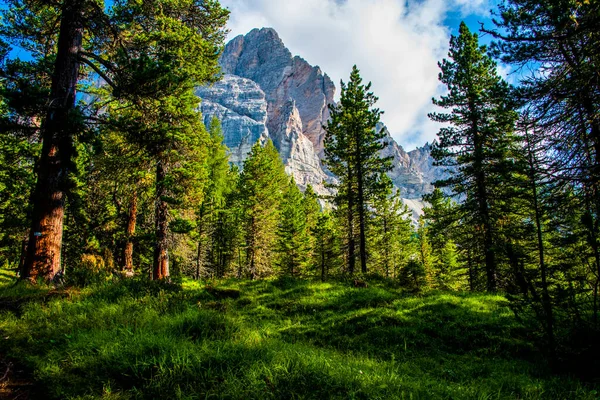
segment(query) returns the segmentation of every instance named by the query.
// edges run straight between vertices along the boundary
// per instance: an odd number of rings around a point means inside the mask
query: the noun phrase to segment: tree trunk
[[[249,265],[250,280],[254,280],[257,274],[256,267],[256,241],[257,239],[256,234],[257,230],[255,224],[255,219],[254,215],[251,217],[250,234],[247,241],[248,247],[247,254]]]
[[[361,163],[362,159],[358,142],[357,143],[356,155],[357,159],[357,178],[358,194],[357,204],[359,215],[359,246],[361,270],[363,274],[367,274],[367,268],[366,239],[366,235],[365,231],[366,227],[365,218],[365,210],[366,206],[365,203],[363,175],[362,167]]]
[[[486,176],[483,167],[483,144],[478,131],[477,121],[473,121],[474,131],[474,149],[475,156],[474,165],[476,172],[475,182],[477,191],[478,211],[484,231],[484,247],[486,271],[487,283],[487,291],[494,292],[497,288],[497,271],[496,260],[494,250],[494,241],[490,216],[487,192]]]
[[[389,271],[390,261],[389,248],[391,244],[389,240],[388,239],[388,233],[387,220],[384,216],[384,222],[383,220],[384,228],[384,240],[385,246],[384,250],[385,266],[385,270],[386,278],[389,278]]]
[[[198,221],[199,221],[198,234],[199,232],[196,260],[196,272],[195,276],[196,280],[200,280],[200,275],[201,269],[203,262],[202,258],[203,252],[203,234],[204,236],[203,227],[203,222],[204,213],[203,211],[204,207],[202,206],[200,210]]]
[[[321,242],[320,246],[321,260],[321,281],[324,282],[325,280],[325,242],[324,237],[319,238]]]
[[[156,200],[155,223],[155,230],[156,238],[154,255],[153,274],[153,280],[159,280],[169,278],[168,240],[167,236],[168,230],[168,204],[164,199],[166,195],[165,181],[166,175],[166,169],[162,160],[157,163],[156,178]]]
[[[468,272],[469,288],[471,292],[475,292],[474,273],[474,269],[471,254],[471,248],[467,246],[467,258]]]
[[[355,241],[353,229],[353,219],[354,200],[352,192],[352,183],[353,177],[351,171],[350,164],[348,167],[348,194],[347,192],[348,200],[347,220],[348,226],[348,270],[350,275],[353,275],[355,268]]]
[[[52,79],[49,107],[42,127],[42,150],[37,170],[37,182],[32,195],[33,205],[31,227],[26,255],[20,273],[21,279],[36,281],[39,277],[51,281],[61,268],[61,257],[66,180],[71,157],[73,153],[73,138],[76,133],[77,125],[72,117],[75,106],[76,90],[79,74],[78,54],[82,43],[82,20],[81,1],[71,0],[64,3],[62,12],[56,59]]]
[[[548,287],[547,274],[547,267],[545,261],[542,224],[542,214],[538,198],[538,188],[535,169],[537,162],[529,135],[526,128],[525,132],[527,144],[529,169],[529,175],[531,187],[533,204],[535,215],[535,220],[538,246],[539,258],[542,286],[542,299],[544,312],[546,332],[551,359],[554,360],[555,356],[554,321],[552,305]]]
[[[133,236],[135,233],[137,217],[138,198],[136,190],[133,191],[131,202],[128,220],[126,233],[127,237],[124,249],[124,271],[127,276],[133,276],[134,272],[133,261]]]

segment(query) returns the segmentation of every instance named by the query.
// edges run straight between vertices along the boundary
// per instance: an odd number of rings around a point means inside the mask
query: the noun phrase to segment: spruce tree
[[[112,8],[106,9],[93,1],[81,0],[64,0],[52,4],[35,0],[11,0],[3,14],[1,31],[3,36],[43,59],[50,67],[48,73],[48,93],[39,100],[47,105],[40,120],[42,147],[36,173],[37,181],[31,197],[32,201],[31,226],[26,254],[21,273],[21,278],[35,281],[38,277],[50,279],[59,271],[62,248],[64,208],[77,140],[89,125],[89,121],[98,121],[103,118],[84,119],[85,101],[76,104],[77,91],[84,78],[102,77],[115,100],[132,105],[145,105],[170,95],[179,96],[183,89],[215,79],[219,71],[217,61],[225,33],[223,27],[229,12],[221,8],[217,1],[199,1],[191,0],[139,2],[124,0],[114,2]]]
[[[375,266],[377,270],[387,277],[395,275],[399,265],[403,259],[402,254],[413,231],[409,217],[409,210],[402,204],[399,191],[394,190],[390,178],[386,175],[382,175],[380,183],[382,189],[377,195],[373,204],[373,230],[372,241],[375,249],[373,253],[373,258],[376,262]]]
[[[282,271],[287,273],[291,276],[295,276],[303,272],[309,259],[310,243],[310,239],[308,227],[308,221],[304,201],[304,197],[298,188],[292,176],[284,193],[281,205],[281,216],[278,229],[278,235],[277,250],[279,254],[279,259],[278,263]]]
[[[242,225],[244,230],[246,253],[245,274],[252,279],[269,275],[273,272],[274,252],[277,236],[277,227],[281,216],[280,208],[283,196],[287,188],[288,179],[285,173],[284,167],[279,155],[270,139],[264,146],[259,141],[254,145],[251,152],[245,161],[240,179],[240,189],[239,198],[242,215]]]
[[[330,272],[338,267],[340,256],[340,246],[338,232],[335,226],[335,219],[329,211],[318,214],[315,226],[311,229],[314,237],[315,244],[313,253],[315,269],[323,282],[330,274]]]
[[[243,249],[244,234],[243,229],[243,217],[242,200],[240,196],[240,174],[238,169],[235,165],[231,165],[226,177],[226,181],[223,206],[217,210],[215,217],[214,229],[211,240],[211,252],[213,256],[214,269],[216,277],[223,277],[228,274],[236,272],[237,277],[241,277],[243,263],[241,254]]]
[[[378,184],[381,176],[391,169],[391,158],[382,158],[380,153],[386,146],[384,129],[376,130],[382,111],[373,107],[378,99],[370,91],[371,84],[364,85],[357,66],[353,66],[348,85],[341,81],[341,93],[340,102],[330,106],[330,119],[326,127],[325,152],[327,166],[339,179],[335,201],[339,208],[345,210],[347,223],[347,248],[348,270],[351,275],[354,271],[355,261],[355,223],[358,229],[359,254],[362,273],[367,273],[367,246],[366,235],[368,222],[368,209],[380,189]]]
[[[496,65],[486,53],[486,46],[479,46],[477,34],[472,34],[464,22],[460,25],[458,37],[451,36],[449,58],[440,63],[441,72],[438,79],[448,87],[448,94],[433,100],[436,105],[452,111],[448,113],[433,113],[428,116],[434,121],[449,124],[438,132],[439,141],[432,150],[432,155],[436,160],[436,165],[453,168],[450,177],[436,182],[436,187],[449,187],[454,195],[462,199],[458,209],[465,223],[480,227],[485,261],[487,289],[494,292],[497,288],[498,276],[497,236],[495,222],[498,218],[494,203],[501,195],[497,191],[507,186],[511,168],[510,153],[513,140],[512,134],[516,117],[509,96],[509,87],[497,74]]]
[[[227,194],[231,189],[230,169],[228,159],[227,148],[223,143],[223,135],[220,121],[215,117],[210,121],[209,132],[210,137],[207,144],[207,155],[206,159],[207,179],[206,187],[198,210],[196,224],[198,245],[196,259],[196,278],[200,279],[201,271],[208,269],[210,274],[215,274],[217,262],[214,254],[215,232],[219,212],[224,209]]]

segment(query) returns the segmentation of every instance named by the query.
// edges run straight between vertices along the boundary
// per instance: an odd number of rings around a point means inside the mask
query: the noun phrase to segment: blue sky
[[[313,65],[317,65],[332,78],[338,88],[340,79],[347,80],[352,66],[356,64],[360,68],[364,81],[372,81],[372,91],[380,98],[377,106],[386,112],[382,119],[395,139],[408,150],[434,139],[439,128],[437,124],[428,120],[427,113],[435,110],[430,98],[440,95],[444,89],[437,80],[438,71],[437,62],[446,56],[450,34],[456,34],[460,21],[464,20],[473,31],[479,30],[479,21],[491,27],[489,11],[495,7],[495,0],[309,0],[293,1],[271,0],[221,0],[222,4],[231,10],[229,38],[246,33],[254,28],[271,27],[275,29],[291,52],[302,57]],[[485,36],[480,39],[486,44],[491,39]],[[0,0],[0,8],[5,6],[4,0]]]

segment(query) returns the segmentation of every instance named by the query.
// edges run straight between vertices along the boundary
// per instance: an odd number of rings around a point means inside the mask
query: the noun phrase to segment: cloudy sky
[[[479,21],[490,25],[489,12],[494,0],[302,0],[298,1],[266,0],[221,0],[221,4],[231,9],[230,38],[249,32],[252,28],[271,27],[275,29],[291,52],[304,58],[312,65],[318,65],[332,78],[339,90],[339,81],[348,79],[352,65],[356,64],[359,68],[364,81],[372,81],[372,90],[379,98],[378,107],[385,111],[382,119],[398,142],[409,150],[434,139],[439,126],[428,120],[427,113],[435,109],[430,100],[443,90],[437,79],[438,73],[437,61],[446,57],[450,35],[456,33],[460,20],[465,20],[472,30],[479,30]]]

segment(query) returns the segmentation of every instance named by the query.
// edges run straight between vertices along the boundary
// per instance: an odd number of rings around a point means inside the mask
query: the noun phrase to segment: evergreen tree
[[[200,278],[201,271],[209,267],[211,275],[215,273],[217,263],[213,252],[217,219],[217,214],[225,208],[226,195],[231,189],[230,185],[231,181],[229,173],[230,171],[228,159],[227,148],[223,143],[224,138],[219,120],[215,116],[211,121],[209,128],[210,139],[207,148],[207,183],[204,195],[197,214],[197,237],[198,245],[196,263],[196,279]]]
[[[407,208],[402,204],[399,191],[394,191],[390,178],[384,174],[381,178],[380,184],[383,189],[376,195],[373,207],[373,236],[372,241],[376,250],[373,253],[374,265],[377,271],[388,277],[395,275],[399,265],[403,259],[402,254],[407,246],[413,231],[410,220],[408,216],[409,212]]]
[[[387,146],[383,129],[376,129],[383,111],[373,107],[378,99],[369,91],[371,84],[363,85],[359,70],[354,65],[348,84],[341,82],[341,95],[339,104],[329,106],[331,114],[326,128],[328,135],[325,140],[326,165],[339,179],[335,201],[339,208],[345,210],[347,223],[347,248],[348,270],[351,275],[354,271],[355,261],[355,223],[358,227],[359,253],[362,273],[367,273],[367,251],[366,234],[368,222],[368,208],[380,188],[378,184],[381,176],[391,169],[391,159],[380,157],[380,151]]]
[[[463,247],[469,246],[468,242],[460,233],[461,228],[455,219],[457,215],[456,210],[457,205],[449,198],[447,198],[439,188],[435,188],[433,193],[424,196],[424,200],[429,204],[423,209],[424,214],[423,216],[427,231],[433,257],[433,268],[435,280],[434,284],[437,287],[448,289],[460,289],[464,280],[463,277],[465,273],[462,263],[459,258],[459,250],[457,243],[463,242]]]
[[[281,206],[281,218],[279,223],[277,249],[279,253],[279,259],[278,263],[281,269],[293,276],[297,275],[303,271],[309,259],[310,241],[308,226],[308,220],[305,207],[304,197],[298,188],[292,176],[284,193]]]
[[[227,182],[223,206],[217,210],[215,217],[214,231],[211,240],[211,252],[213,256],[214,269],[217,277],[222,277],[237,270],[237,276],[241,278],[241,273],[243,265],[242,256],[244,234],[243,229],[243,210],[241,206],[240,189],[240,175],[237,166],[230,166],[226,179]]]
[[[288,179],[285,173],[284,167],[279,155],[270,139],[264,146],[257,142],[253,147],[251,152],[245,161],[243,171],[240,178],[240,189],[239,198],[242,215],[242,224],[245,234],[246,260],[245,266],[246,274],[252,279],[271,274],[274,260],[273,253],[277,239],[277,228],[280,217],[280,207]]]
[[[518,92],[519,98],[526,107],[527,117],[534,126],[536,133],[530,130],[530,135],[540,137],[540,174],[555,193],[554,200],[563,199],[564,205],[552,200],[554,210],[572,206],[571,214],[576,215],[585,210],[579,221],[580,226],[571,226],[562,239],[571,236],[569,232],[579,231],[587,241],[587,249],[579,249],[590,254],[586,275],[590,277],[590,289],[593,293],[593,318],[599,324],[600,250],[600,160],[600,79],[597,72],[600,66],[600,37],[597,32],[600,21],[600,5],[595,1],[564,1],[550,0],[543,2],[528,0],[510,0],[501,2],[495,20],[497,30],[485,29],[499,40],[493,44],[493,49],[503,62],[521,67],[531,67],[536,73],[528,74],[522,81]],[[538,240],[540,270],[546,264],[541,256],[543,247]],[[545,315],[551,315],[547,305]]]
[[[315,245],[313,253],[315,269],[320,276],[321,280],[325,281],[326,277],[330,275],[330,271],[334,270],[339,266],[340,252],[340,245],[338,235],[333,218],[331,213],[326,211],[318,215],[315,226],[311,229],[315,241]]]
[[[439,141],[431,153],[438,165],[453,168],[454,172],[449,178],[436,182],[437,187],[449,187],[454,195],[462,199],[458,209],[465,223],[480,227],[484,254],[488,291],[497,290],[498,270],[496,221],[499,217],[496,200],[502,196],[497,191],[502,189],[508,182],[511,168],[510,155],[513,138],[512,134],[516,116],[509,98],[509,87],[497,74],[496,65],[486,53],[486,46],[479,46],[477,34],[472,34],[463,22],[460,26],[458,37],[451,37],[449,58],[441,63],[440,81],[448,87],[448,94],[433,103],[447,109],[451,109],[451,113],[431,113],[430,119],[450,125],[440,129],[438,135]]]
[[[416,270],[413,272],[414,276],[415,285],[418,289],[424,284],[430,288],[434,286],[436,272],[435,270],[436,258],[433,253],[430,241],[428,228],[425,223],[424,219],[421,217],[419,220],[419,224],[417,233],[418,239],[418,259],[422,270]],[[419,278],[423,278],[424,282],[422,284]]]
[[[178,0],[165,3],[159,0],[152,2],[116,1],[110,9],[105,9],[93,1],[66,0],[51,4],[35,0],[11,0],[2,20],[2,35],[14,41],[49,64],[49,94],[41,98],[41,102],[47,104],[41,123],[42,148],[38,164],[36,185],[31,196],[33,205],[29,242],[21,273],[22,278],[35,281],[39,276],[50,280],[59,271],[63,232],[64,206],[76,147],[75,141],[86,129],[87,121],[83,119],[84,108],[76,103],[76,94],[83,77],[91,76],[81,73],[83,65],[102,78],[114,96],[121,101],[136,105],[150,102],[159,96],[179,95],[187,88],[213,79],[219,74],[217,61],[225,33],[223,27],[229,13],[215,1]],[[43,27],[51,28],[43,34]]]
[[[45,146],[31,154],[34,162],[38,165],[29,184],[36,186],[35,176],[38,175],[37,186],[44,188],[31,195],[31,186],[23,189],[29,193],[22,196],[37,203],[37,207],[28,210],[21,223],[30,222],[32,215],[38,218],[37,224],[27,231],[30,245],[23,247],[24,255],[20,263],[21,277],[35,281],[39,276],[50,280],[60,269],[60,247],[62,240],[62,222],[64,210],[64,191],[68,186],[68,174],[62,172],[59,178],[50,176],[57,171],[66,172],[65,158],[60,154],[72,151],[73,147],[71,141],[61,140],[61,153],[58,152],[59,133],[78,126],[76,112],[66,114],[75,98],[68,97],[64,90],[69,83],[69,73],[60,75],[67,59],[74,60],[65,53],[65,39],[59,44],[56,26],[61,10],[43,2],[8,1],[0,17],[0,34],[7,42],[29,51],[30,61],[15,60],[4,50],[1,72],[3,82],[2,95],[8,114],[3,118],[1,131],[5,140],[20,140],[39,142],[40,135]],[[69,11],[65,10],[61,31],[65,38],[69,23]],[[49,103],[56,111],[51,117],[63,122],[56,123],[47,117],[50,113]],[[70,126],[66,129],[63,118],[69,118]],[[63,100],[50,103],[50,98]],[[36,261],[30,256],[37,251]],[[56,67],[53,76],[53,63]],[[37,264],[32,268],[34,260]]]
[[[302,207],[306,216],[307,224],[307,228],[309,231],[313,229],[317,222],[318,217],[321,211],[321,206],[319,203],[318,197],[313,188],[309,183],[304,192],[302,203]]]
[[[203,146],[207,141],[204,127],[196,110],[198,99],[193,93],[195,85],[216,80],[218,76],[218,57],[223,38],[223,27],[228,14],[215,2],[199,2],[184,0],[169,3],[168,7],[163,7],[162,0],[140,3],[125,1],[114,6],[115,20],[119,21],[121,29],[127,32],[128,40],[111,54],[116,63],[126,64],[129,69],[126,74],[117,75],[116,89],[128,88],[128,92],[120,92],[120,107],[130,107],[129,115],[119,115],[116,122],[129,134],[130,141],[141,147],[154,162],[156,171],[155,186],[155,232],[156,236],[153,279],[163,279],[169,275],[168,242],[170,207],[185,201],[190,206],[201,201],[202,191],[200,183],[204,178],[205,170]],[[134,53],[137,57],[132,60],[130,53]]]
[[[306,233],[308,237],[308,253],[309,259],[312,259],[316,250],[316,239],[314,235],[314,230],[317,224],[319,216],[321,213],[321,204],[319,203],[318,196],[314,191],[313,187],[309,184],[306,188],[304,193],[302,205],[306,216]]]

